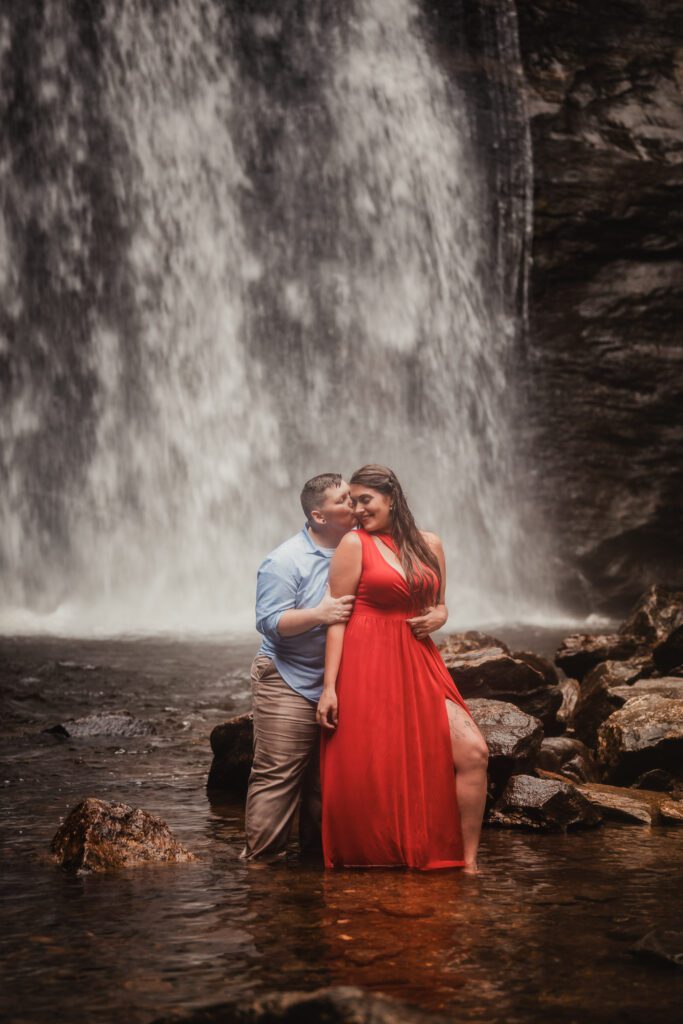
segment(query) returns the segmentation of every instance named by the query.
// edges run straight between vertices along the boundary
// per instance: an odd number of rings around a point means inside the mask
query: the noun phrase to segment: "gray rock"
[[[214,755],[209,774],[207,785],[209,792],[223,791],[239,795],[245,795],[252,763],[253,749],[253,715],[248,713],[233,718],[213,729],[210,738],[211,749]]]
[[[108,736],[120,738],[155,735],[157,731],[154,725],[150,722],[135,718],[131,713],[125,710],[102,712],[63,722],[43,731],[63,736],[80,738],[85,737]]]
[[[116,868],[130,867],[152,862],[184,862],[194,860],[194,855],[175,839],[167,825],[159,818],[143,810],[124,804],[110,803],[94,798],[87,798],[73,809],[55,835],[51,844],[51,853],[63,868],[71,871],[98,872]]]
[[[306,992],[280,992],[264,995],[248,1002],[215,1004],[178,1016],[158,1018],[153,1024],[448,1024],[454,1018],[424,1012],[413,1006],[351,986],[337,986]]]
[[[495,825],[527,828],[549,831],[558,831],[573,827],[597,825],[601,820],[601,814],[573,785],[556,780],[525,775],[514,775],[508,782],[503,793],[488,817],[488,822]]]
[[[579,738],[561,736],[559,737],[548,737],[543,740],[536,763],[540,768],[557,773],[579,782],[589,782],[598,780],[598,767],[595,761],[593,753]]]
[[[599,728],[597,757],[603,766],[606,780],[614,783],[629,784],[645,771],[663,769],[678,778],[683,777],[683,702],[656,694],[648,694],[629,699],[621,709],[614,712]]]

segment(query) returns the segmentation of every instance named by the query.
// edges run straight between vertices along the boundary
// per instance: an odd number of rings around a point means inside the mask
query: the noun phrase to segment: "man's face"
[[[349,484],[343,479],[339,486],[326,489],[319,507],[320,517],[315,518],[319,521],[324,518],[325,524],[320,524],[336,529],[343,534],[356,526],[355,505],[351,497]]]

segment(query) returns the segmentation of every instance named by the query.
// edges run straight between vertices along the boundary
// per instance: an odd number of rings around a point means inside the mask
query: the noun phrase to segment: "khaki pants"
[[[254,724],[254,757],[249,781],[246,809],[246,848],[244,854],[248,859],[272,859],[284,855],[294,816],[300,803],[300,840],[302,853],[319,853],[321,808],[319,762],[320,729],[316,722],[316,705],[298,694],[281,678],[271,658],[256,656],[251,672]]]

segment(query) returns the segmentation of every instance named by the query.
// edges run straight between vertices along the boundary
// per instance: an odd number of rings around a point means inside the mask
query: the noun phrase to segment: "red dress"
[[[402,866],[424,869],[455,867],[464,865],[459,811],[457,803],[446,698],[456,702],[470,714],[431,638],[418,641],[405,620],[419,613],[426,599],[416,606],[403,576],[382,554],[369,533],[358,531],[362,546],[362,569],[354,609],[346,628],[337,684],[339,722],[335,732],[323,734],[321,765],[323,801],[322,833],[325,867]],[[391,538],[383,534],[378,538],[395,551]]]

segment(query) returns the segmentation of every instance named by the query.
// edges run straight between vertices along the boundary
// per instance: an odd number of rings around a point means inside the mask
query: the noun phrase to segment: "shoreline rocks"
[[[169,828],[160,818],[145,811],[125,804],[108,802],[92,797],[85,799],[72,809],[52,840],[50,849],[53,856],[64,870],[80,872],[98,872],[119,868],[133,867],[151,863],[180,863],[194,860],[195,856],[175,839]]]
[[[57,736],[78,738],[104,736],[123,738],[156,735],[157,731],[153,723],[136,718],[127,710],[100,712],[74,719],[70,719],[44,730]]]
[[[209,738],[213,755],[207,783],[209,795],[223,791],[242,796],[246,794],[253,753],[253,713],[245,713],[214,727]]]
[[[526,775],[514,775],[509,780],[501,796],[489,814],[487,820],[488,824],[507,827],[518,827],[547,831],[563,831],[570,828],[598,826],[602,819],[601,813],[576,787],[565,781]]]

